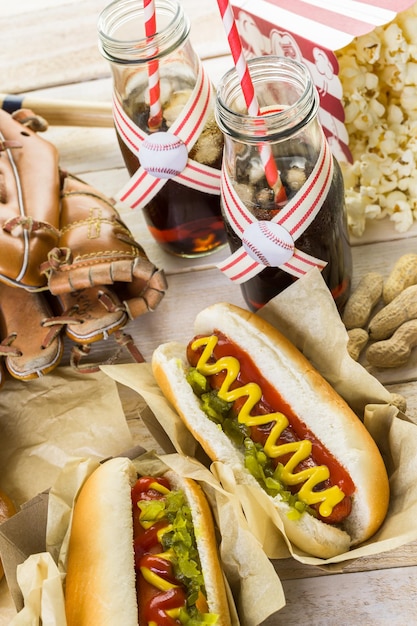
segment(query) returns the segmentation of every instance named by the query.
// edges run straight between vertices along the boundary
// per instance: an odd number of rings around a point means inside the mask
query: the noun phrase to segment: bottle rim
[[[157,18],[164,19],[164,23],[151,38],[145,35],[145,11],[143,5],[136,0],[114,0],[100,13],[97,26],[100,52],[108,61],[121,64],[138,63],[148,63],[169,54],[186,40],[190,31],[190,20],[184,12],[180,3],[175,0],[155,0],[155,10],[157,14]],[[135,23],[135,38],[123,38],[117,37],[117,32],[121,26]],[[143,36],[139,36],[142,31]]]
[[[220,80],[217,87],[215,113],[216,121],[223,133],[237,139],[250,143],[258,143],[263,139],[270,141],[285,139],[295,134],[316,117],[319,106],[319,97],[308,68],[303,64],[293,59],[275,55],[267,55],[250,59],[246,62],[257,98],[261,86],[267,84],[279,86],[284,84],[290,86],[295,96],[294,101],[285,103],[277,102],[267,107],[259,100],[259,104],[262,114],[257,116],[248,114],[244,100],[242,88],[236,68],[234,67],[227,71]]]

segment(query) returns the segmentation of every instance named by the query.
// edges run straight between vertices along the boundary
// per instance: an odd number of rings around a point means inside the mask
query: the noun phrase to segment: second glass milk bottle
[[[249,59],[248,65],[260,112],[260,116],[251,116],[247,112],[237,72],[233,68],[223,76],[217,89],[216,118],[225,140],[222,182],[222,203],[225,223],[232,255],[219,268],[240,286],[249,309],[257,310],[314,266],[319,267],[339,309],[342,310],[350,292],[351,278],[351,253],[347,237],[343,179],[338,163],[333,157],[317,116],[319,103],[317,93],[308,70],[305,66],[288,58],[271,56]],[[269,149],[278,171],[284,197],[277,203],[277,194],[268,184],[261,152],[265,147]]]
[[[223,136],[214,119],[215,94],[211,83],[189,40],[190,24],[179,2],[175,0],[155,0],[156,33],[146,36],[146,22],[148,18],[144,6],[136,0],[117,0],[105,8],[100,16],[98,26],[100,51],[110,64],[113,79],[114,101],[114,119],[119,145],[131,179],[115,199],[137,210],[143,210],[149,230],[156,241],[165,251],[181,257],[196,257],[214,252],[227,243],[220,207],[220,172],[223,144]],[[150,112],[153,87],[158,86],[161,117],[156,123]]]

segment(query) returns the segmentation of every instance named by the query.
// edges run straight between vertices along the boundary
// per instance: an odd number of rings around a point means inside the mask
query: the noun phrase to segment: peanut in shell
[[[389,338],[403,323],[417,318],[417,285],[412,285],[405,289],[388,304],[379,311],[372,319],[368,328],[368,332],[371,339],[376,341]]]

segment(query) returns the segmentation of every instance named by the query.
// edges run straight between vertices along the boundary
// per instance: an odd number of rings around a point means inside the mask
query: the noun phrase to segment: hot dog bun
[[[374,441],[362,423],[345,402],[312,366],[308,360],[278,331],[255,314],[225,303],[219,303],[203,310],[196,318],[194,335],[210,335],[216,328],[248,353],[264,378],[269,381],[301,420],[348,472],[355,486],[351,513],[341,529],[323,522],[306,512],[296,521],[288,519],[289,508],[279,494],[272,499],[283,522],[287,536],[294,545],[311,555],[328,558],[344,552],[372,536],[382,524],[387,511],[389,499],[389,484],[384,462]],[[252,485],[262,490],[255,479],[244,466],[243,455],[216,424],[210,421],[200,407],[199,400],[185,379],[185,370],[189,368],[186,356],[186,346],[173,342],[159,346],[154,352],[152,362],[153,371],[160,388],[212,460],[218,460],[231,466],[238,482]]]
[[[122,457],[111,459],[100,465],[89,477],[82,488],[76,501],[73,514],[68,554],[65,595],[67,626],[121,626],[138,626],[138,608],[135,582],[131,490],[137,479],[135,467],[129,459]],[[183,490],[190,506],[196,531],[196,537],[206,585],[207,599],[210,611],[220,615],[218,624],[222,626],[230,625],[228,606],[222,573],[217,555],[217,548],[211,514],[206,498],[198,484],[169,471],[165,474],[174,488]]]

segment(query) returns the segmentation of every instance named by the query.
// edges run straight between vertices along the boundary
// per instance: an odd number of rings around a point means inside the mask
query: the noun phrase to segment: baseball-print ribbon
[[[187,102],[177,118],[169,129],[169,134],[185,145],[188,153],[199,137],[211,112],[212,87],[211,82],[200,61],[196,83]],[[140,166],[127,183],[115,197],[117,201],[125,204],[133,208],[142,208],[154,197],[169,178],[160,178]],[[220,170],[200,163],[188,158],[182,171],[178,174],[169,177],[181,184],[210,194],[220,194]],[[142,130],[127,116],[117,95],[113,94],[113,115],[116,128],[120,137],[127,147],[133,154],[138,155],[141,144],[148,138],[153,137]]]
[[[221,193],[224,212],[230,225],[242,241],[243,245],[231,255],[217,266],[228,278],[238,284],[244,283],[255,276],[267,266],[277,267],[299,278],[315,267],[323,269],[328,263],[303,252],[296,248],[294,243],[313,221],[319,212],[331,186],[333,173],[333,159],[328,143],[323,133],[322,148],[314,168],[309,177],[294,197],[269,222],[259,222],[250,212],[235,191],[223,161],[221,185]],[[277,258],[282,257],[282,262],[275,263],[268,260],[271,256]],[[266,241],[268,252],[262,248]]]

